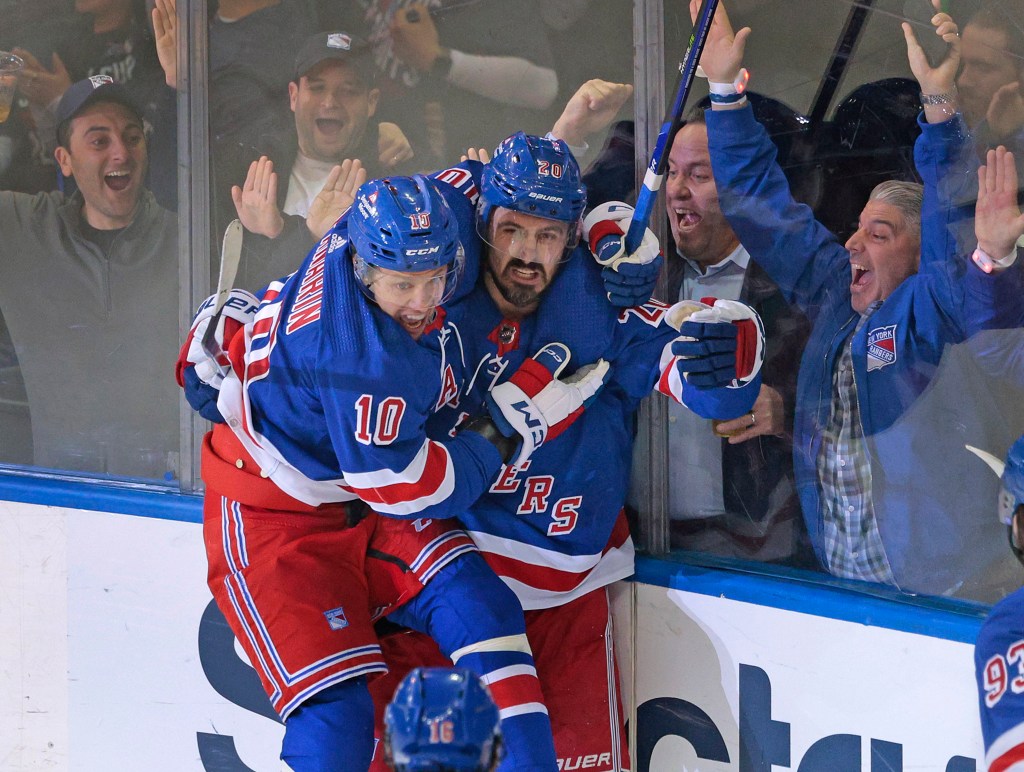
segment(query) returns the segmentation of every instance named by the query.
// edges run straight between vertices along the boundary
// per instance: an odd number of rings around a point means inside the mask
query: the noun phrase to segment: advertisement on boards
[[[663,772],[776,772],[789,769],[801,772],[900,772],[919,769],[937,772],[975,772],[983,755],[970,644],[676,589],[641,584],[635,585],[635,662],[626,691],[637,703],[636,769]]]

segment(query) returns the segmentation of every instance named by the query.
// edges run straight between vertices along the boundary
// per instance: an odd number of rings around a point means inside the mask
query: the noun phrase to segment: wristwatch
[[[956,101],[956,92],[948,92],[933,94],[927,94],[922,92],[920,96],[921,103],[926,106],[931,105],[935,105],[950,104]]]

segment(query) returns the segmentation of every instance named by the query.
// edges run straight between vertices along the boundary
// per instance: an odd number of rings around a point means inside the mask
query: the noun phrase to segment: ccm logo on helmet
[[[551,202],[562,202],[564,197],[554,196],[548,195],[531,191],[529,194],[529,197]]]
[[[441,249],[439,245],[434,247],[416,249],[406,250],[405,254],[408,256],[418,256],[429,255],[437,252]]]

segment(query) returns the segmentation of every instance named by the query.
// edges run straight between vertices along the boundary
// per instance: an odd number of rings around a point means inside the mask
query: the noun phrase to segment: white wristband
[[[749,79],[749,71],[745,68],[741,68],[735,80],[730,83],[722,83],[709,80],[709,91],[712,95],[725,96],[730,96],[736,94],[743,94],[746,90]]]
[[[979,247],[975,249],[972,255],[972,259],[984,272],[989,273],[998,272],[1010,267],[1015,263],[1017,255],[1017,246],[1016,244],[1010,253],[999,259],[995,259]]]

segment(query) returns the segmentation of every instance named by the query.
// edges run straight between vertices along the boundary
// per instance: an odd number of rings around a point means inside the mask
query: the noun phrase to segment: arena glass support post
[[[666,108],[665,78],[664,0],[635,0],[634,5],[634,40],[635,170],[636,190],[640,188]],[[642,483],[637,499],[639,503],[639,533],[634,534],[639,548],[648,554],[661,556],[669,550],[668,509],[668,444],[667,439],[668,415],[666,398],[656,394],[648,397],[641,404],[638,414],[638,423],[647,428],[648,442],[637,448],[636,460],[643,472],[640,476]],[[666,220],[663,208],[657,205],[652,210],[649,226],[666,243]],[[663,270],[655,292],[656,298],[665,299],[667,271]]]
[[[179,281],[179,340],[184,340],[190,325],[193,312],[210,293],[211,272],[210,241],[209,147],[208,0],[177,0],[178,41],[177,134]],[[190,408],[182,395],[180,399],[180,439],[179,484],[183,494],[200,488],[200,439],[206,428],[206,421]]]

